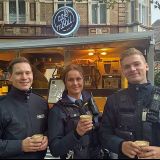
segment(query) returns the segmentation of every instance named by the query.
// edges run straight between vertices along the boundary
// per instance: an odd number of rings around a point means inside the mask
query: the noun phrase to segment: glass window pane
[[[59,8],[64,6],[64,4],[58,4],[58,10]]]
[[[19,23],[24,23],[26,19],[25,14],[25,1],[24,0],[20,0],[18,1],[19,11]]]
[[[134,22],[135,20],[135,1],[131,1],[131,22]]]
[[[23,1],[19,1],[19,14],[20,14],[24,15],[25,13],[25,2]]]
[[[16,1],[9,1],[9,22],[11,23],[15,23],[17,21],[16,8]]]
[[[145,15],[146,17],[145,13],[146,15],[145,11],[145,7],[146,6],[142,5],[142,23],[145,24]]]
[[[30,19],[31,21],[35,21],[36,19],[36,3],[30,3]]]
[[[149,17],[149,7],[146,7],[146,25],[148,25]]]
[[[16,1],[9,1],[9,13],[12,14],[16,14]]]
[[[0,20],[3,21],[3,2],[0,2]]]
[[[67,4],[66,5],[66,6],[73,7],[73,3],[69,3]]]
[[[106,22],[106,4],[100,4],[100,24],[105,24]]]
[[[98,23],[97,20],[98,20],[97,17],[98,7],[97,9],[97,4],[92,4],[92,24],[97,24]]]
[[[142,22],[142,13],[141,4],[139,2],[139,21]]]

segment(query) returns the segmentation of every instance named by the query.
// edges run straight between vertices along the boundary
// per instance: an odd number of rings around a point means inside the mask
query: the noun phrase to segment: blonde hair
[[[121,54],[120,59],[121,64],[123,60],[127,57],[134,55],[141,55],[139,56],[143,57],[144,61],[146,62],[144,55],[142,52],[135,48],[130,48],[126,50]]]

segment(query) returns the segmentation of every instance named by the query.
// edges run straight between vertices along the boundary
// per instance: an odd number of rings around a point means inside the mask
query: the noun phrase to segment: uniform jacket
[[[133,140],[131,141],[139,140],[143,138],[143,131],[138,129],[139,124],[142,120],[142,114],[143,108],[147,107],[150,104],[153,87],[150,83],[146,83],[148,84],[136,85],[129,85],[129,88],[124,90],[119,91],[119,92],[108,97],[103,114],[102,119],[102,123],[100,127],[99,137],[103,146],[113,152],[118,154],[120,158],[124,157],[124,156],[121,151],[121,145],[123,141],[128,140]],[[116,132],[118,131],[122,128],[123,132],[124,131],[122,136],[120,136],[121,132]],[[126,97],[123,102],[123,100],[119,98],[124,96],[121,95],[125,95]],[[125,136],[125,132],[126,134],[128,136]],[[160,130],[158,128],[158,127],[156,129]],[[130,134],[127,133],[132,133]]]
[[[85,107],[83,111],[82,110],[80,111],[78,107],[75,107],[73,102],[71,102],[67,95],[68,94],[63,94],[63,98],[59,102],[54,105],[49,114],[49,133],[49,144],[50,150],[53,156],[57,157],[66,158],[67,154],[70,151],[74,151],[74,159],[82,159],[91,158],[91,154],[90,156],[91,150],[95,147],[91,143],[92,142],[96,142],[97,138],[93,139],[93,134],[91,134],[97,132],[95,131],[91,131],[80,138],[78,138],[75,134],[76,127],[79,119],[79,116],[88,112],[92,113],[89,107]],[[89,100],[91,96],[86,92],[82,92],[82,95],[84,103],[88,101]],[[71,113],[67,115],[67,112],[64,111],[62,107],[64,107],[68,108],[68,111],[73,113],[71,115]],[[96,152],[92,151],[93,155],[95,153],[96,155]],[[62,104],[65,104],[65,106],[62,106]],[[96,147],[98,147],[97,143]],[[92,158],[96,158],[96,156],[94,157]]]
[[[47,130],[47,124],[48,106],[46,101],[41,97],[35,94],[27,92],[21,91],[13,87],[11,90],[5,97],[1,98],[0,103],[0,158],[5,159],[7,158],[12,159],[12,158],[17,159],[39,159],[44,157],[46,152],[46,151],[37,152],[33,153],[26,153],[22,152],[22,140],[33,135],[37,133],[40,133],[45,134]]]

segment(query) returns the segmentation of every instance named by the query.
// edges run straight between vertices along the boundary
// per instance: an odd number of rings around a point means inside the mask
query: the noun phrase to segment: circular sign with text
[[[71,35],[77,31],[79,27],[80,23],[80,17],[78,13],[72,8],[67,6],[59,8],[53,16],[52,19],[52,27],[55,33],[61,36],[66,37]]]

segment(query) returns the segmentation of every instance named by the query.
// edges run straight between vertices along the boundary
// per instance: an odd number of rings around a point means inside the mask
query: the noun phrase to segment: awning
[[[79,37],[59,38],[46,39],[38,40],[27,40],[11,42],[1,42],[0,45],[0,51],[9,50],[25,49],[44,48],[63,47],[68,47],[72,46],[72,47],[81,45],[85,48],[89,48],[91,44],[92,45],[95,45],[95,48],[97,45],[101,45],[110,44],[110,47],[112,47],[116,45],[116,48],[126,47],[127,46],[131,47],[131,46],[135,47],[136,46],[141,48],[145,48],[150,42],[153,36],[153,32],[137,32],[133,33],[122,33],[118,34],[100,35],[95,36]]]

